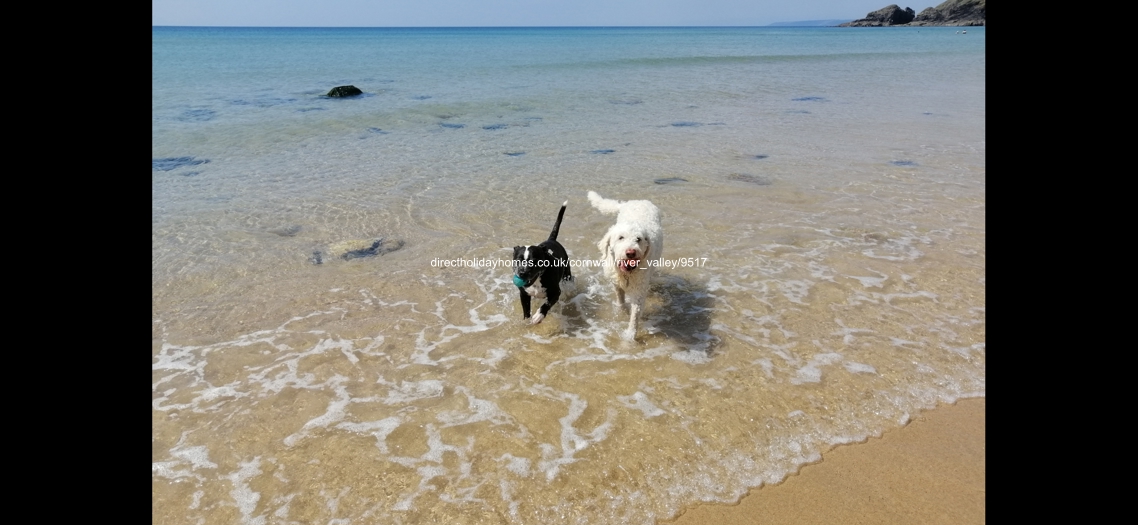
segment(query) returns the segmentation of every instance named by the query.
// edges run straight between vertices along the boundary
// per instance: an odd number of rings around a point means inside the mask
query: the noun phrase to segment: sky
[[[858,19],[897,0],[537,0],[152,0],[152,25],[200,26],[353,27],[464,27],[515,26],[761,26],[779,22],[819,20]],[[925,8],[937,5],[940,1],[921,0],[919,4],[897,3],[902,7],[910,7],[918,13]]]

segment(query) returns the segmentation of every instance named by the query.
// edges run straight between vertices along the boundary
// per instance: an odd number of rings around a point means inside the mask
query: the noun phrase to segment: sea
[[[654,524],[700,502],[733,502],[753,488],[778,483],[835,446],[862,442],[941,404],[985,395],[986,48],[984,28],[667,27],[607,28],[279,28],[152,27],[152,522],[162,524]],[[615,219],[589,206],[589,190],[611,199],[652,201],[662,211],[666,250],[654,269],[641,327],[634,337],[621,336],[629,320],[600,268],[598,242]],[[567,200],[560,236],[577,284],[539,325],[525,322],[511,273],[512,246],[542,243]],[[362,91],[357,97],[328,97],[329,90],[348,84]]]

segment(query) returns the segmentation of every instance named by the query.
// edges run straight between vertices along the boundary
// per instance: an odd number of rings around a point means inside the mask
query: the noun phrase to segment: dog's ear
[[[602,254],[602,258],[610,257],[611,230],[606,233],[598,243],[597,246]]]
[[[523,256],[525,247],[521,246],[517,246],[513,247],[513,258],[515,259],[519,259]]]

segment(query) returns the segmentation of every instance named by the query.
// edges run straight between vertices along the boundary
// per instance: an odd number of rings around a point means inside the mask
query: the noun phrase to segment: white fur
[[[591,205],[603,213],[617,215],[616,222],[607,232],[598,244],[604,264],[603,268],[605,275],[613,284],[616,296],[616,306],[630,309],[630,318],[628,327],[624,334],[627,340],[635,336],[649,288],[649,280],[656,267],[648,265],[648,260],[660,260],[663,256],[664,236],[662,226],[662,214],[656,206],[645,200],[621,201],[604,198],[592,191],[588,191],[588,199]],[[628,271],[621,268],[623,261],[636,260],[636,269]]]

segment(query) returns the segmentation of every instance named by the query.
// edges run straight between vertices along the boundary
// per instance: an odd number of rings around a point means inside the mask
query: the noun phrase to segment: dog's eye
[[[637,237],[635,241],[638,243],[641,242],[642,239],[639,237]]]
[[[618,240],[622,240],[625,238],[622,236],[618,236]]]

